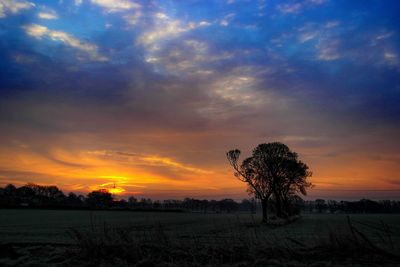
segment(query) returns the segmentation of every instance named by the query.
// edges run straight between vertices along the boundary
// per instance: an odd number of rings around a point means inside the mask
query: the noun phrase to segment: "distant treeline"
[[[36,208],[59,209],[92,209],[127,210],[171,211],[186,211],[208,213],[220,213],[243,212],[255,213],[261,210],[261,204],[255,199],[244,199],[238,203],[232,199],[212,200],[202,200],[191,198],[186,198],[183,200],[176,200],[172,199],[160,201],[147,198],[142,198],[138,199],[132,196],[127,199],[116,200],[108,190],[103,189],[93,191],[86,195],[78,195],[72,192],[66,195],[57,186],[46,186],[34,184],[29,184],[19,187],[10,184],[2,188],[0,186],[0,208]],[[299,210],[309,213],[400,213],[400,201],[385,200],[379,201],[375,201],[364,199],[357,201],[340,201],[317,199],[314,201],[304,201],[299,198],[296,205]]]
[[[255,212],[256,206],[255,200],[249,200],[245,199],[239,203],[231,199],[215,200],[201,200],[189,198],[182,200],[153,200],[149,198],[136,198],[132,196],[127,199],[116,200],[109,191],[104,189],[92,191],[85,196],[76,194],[72,192],[66,195],[56,186],[45,186],[32,183],[19,187],[10,184],[0,189],[0,208],[37,208],[60,209],[101,209],[124,210],[148,210],[171,211],[217,212],[225,212],[227,213],[240,211],[247,212]]]
[[[304,212],[317,213],[400,213],[400,201],[388,200],[383,200],[375,201],[367,199],[363,199],[356,201],[339,201],[331,200],[317,199],[314,201],[305,201],[302,209]]]

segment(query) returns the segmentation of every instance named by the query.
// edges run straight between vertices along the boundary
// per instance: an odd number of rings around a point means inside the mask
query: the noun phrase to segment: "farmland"
[[[47,264],[59,266],[66,266],[83,264],[123,265],[135,265],[151,257],[151,264],[173,264],[184,267],[188,260],[194,265],[228,265],[242,262],[246,265],[257,265],[261,257],[261,262],[283,266],[288,263],[309,265],[317,262],[327,264],[353,264],[355,260],[340,249],[345,244],[356,253],[376,253],[377,259],[361,259],[361,264],[376,264],[377,261],[388,266],[395,266],[397,257],[389,258],[399,252],[400,234],[400,215],[383,214],[379,215],[357,214],[348,216],[343,214],[332,215],[328,214],[319,214],[305,215],[299,220],[286,226],[274,227],[260,224],[260,216],[248,214],[217,214],[154,212],[47,210],[0,210],[0,240],[3,251],[0,255],[0,265],[34,265]],[[302,253],[326,246],[325,251],[309,256]],[[158,254],[157,259],[153,258],[154,250],[161,249],[169,257]],[[183,255],[174,255],[170,249],[181,251]],[[136,251],[139,246],[142,254],[138,255],[130,251]],[[350,218],[350,226],[356,229],[356,233],[350,231],[348,218]],[[321,258],[317,254],[330,253],[334,253]],[[103,256],[106,253],[110,254],[111,259]],[[382,263],[380,256],[388,261]],[[205,259],[206,255],[216,258]],[[341,257],[335,257],[338,252]]]

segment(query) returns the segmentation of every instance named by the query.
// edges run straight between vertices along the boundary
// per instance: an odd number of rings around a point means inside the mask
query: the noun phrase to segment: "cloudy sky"
[[[313,171],[312,181],[316,186],[310,193],[310,198],[387,198],[399,195],[400,183],[400,37],[399,2],[395,0],[305,0],[301,1],[247,0],[179,0],[147,1],[121,0],[0,0],[0,185],[11,183],[18,185],[28,183],[55,184],[65,191],[85,192],[100,188],[111,188],[114,182],[121,195],[135,195],[165,199],[171,197],[246,198],[245,186],[235,179],[225,157],[226,151],[238,147],[246,157],[258,143],[281,141],[300,155]]]

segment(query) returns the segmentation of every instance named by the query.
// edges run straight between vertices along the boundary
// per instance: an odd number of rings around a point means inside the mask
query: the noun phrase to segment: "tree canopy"
[[[263,208],[263,219],[268,221],[268,202],[273,199],[276,216],[283,218],[289,217],[293,213],[291,205],[297,193],[301,193],[302,195],[306,195],[306,189],[313,185],[306,179],[312,175],[307,165],[298,159],[298,154],[292,151],[284,144],[277,142],[272,143],[266,143],[258,145],[252,152],[252,156],[245,159],[240,163],[238,162],[241,152],[237,149],[227,152],[227,158],[234,169],[236,178],[248,184],[248,192],[254,195],[261,200]]]

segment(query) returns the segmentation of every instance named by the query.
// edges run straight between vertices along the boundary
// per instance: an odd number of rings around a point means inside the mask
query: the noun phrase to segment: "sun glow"
[[[112,194],[120,194],[126,191],[124,188],[120,187],[117,187],[113,188],[107,190]]]

